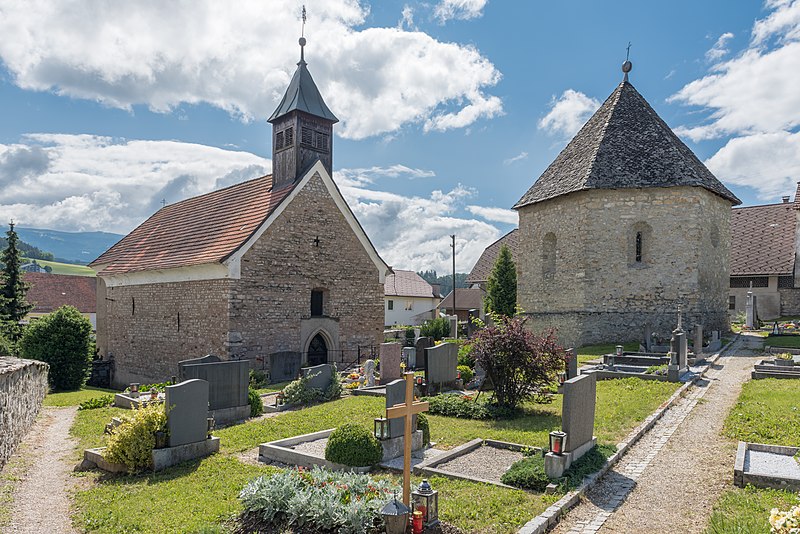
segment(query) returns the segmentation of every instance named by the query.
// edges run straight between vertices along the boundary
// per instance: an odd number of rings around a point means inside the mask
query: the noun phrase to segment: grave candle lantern
[[[423,522],[423,515],[421,511],[415,510],[412,515],[412,530],[413,534],[422,534],[424,529]]]
[[[557,374],[559,386],[563,386],[566,380],[566,372],[562,371]]]
[[[550,451],[554,454],[558,455],[562,455],[564,451],[564,445],[566,440],[567,434],[563,432],[556,431],[552,431],[549,435],[550,439]]]
[[[129,387],[130,392],[130,396],[133,398],[138,398],[139,396],[139,383],[131,383]]]
[[[386,504],[380,511],[386,525],[386,534],[405,534],[409,521],[409,508],[397,500],[396,492],[393,499]]]
[[[285,401],[285,397],[283,391],[280,391],[276,396],[276,406],[280,406],[284,405]]]
[[[621,345],[616,345],[615,350],[616,348],[616,356],[619,357],[623,356],[623,346]]]
[[[389,435],[389,420],[386,418],[374,418],[374,436],[379,440],[383,440],[388,439]]]
[[[423,480],[419,487],[411,493],[411,500],[413,509],[422,513],[423,524],[426,528],[438,524],[438,491],[434,490],[427,480]]]

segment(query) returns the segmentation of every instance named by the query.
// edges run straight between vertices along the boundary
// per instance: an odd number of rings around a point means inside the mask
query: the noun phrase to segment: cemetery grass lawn
[[[45,398],[43,404],[45,406],[63,407],[70,406],[77,406],[81,403],[94,398],[98,398],[105,395],[118,393],[118,391],[109,389],[97,388],[86,386],[77,391],[53,393],[48,393]]]
[[[800,335],[780,335],[776,336],[770,335],[766,338],[765,345],[767,346],[787,348],[800,348]]]
[[[770,533],[769,517],[771,508],[777,508],[786,511],[798,502],[797,495],[791,492],[781,490],[756,488],[749,485],[745,488],[737,488],[729,490],[722,495],[714,507],[705,534],[757,534],[761,533],[766,534]]]
[[[90,476],[97,477],[92,489],[78,492],[75,497],[77,512],[73,517],[74,526],[80,531],[93,533],[120,532],[226,532],[225,524],[235,518],[242,509],[237,496],[247,482],[260,475],[277,472],[276,467],[248,465],[230,456],[218,454],[204,459],[191,461],[158,473],[102,477],[94,472]]]
[[[740,441],[800,447],[800,389],[794,380],[767,378],[769,379],[752,380],[744,384],[741,394],[725,421],[723,432],[728,437]]]
[[[281,382],[267,385],[263,388],[256,389],[257,393],[260,394],[276,392],[280,391],[290,383],[289,380],[285,382]]]
[[[581,364],[587,361],[600,358],[605,354],[614,353],[617,343],[603,343],[605,344],[588,345],[577,349],[578,359],[578,363]],[[623,344],[623,351],[638,351],[639,346],[639,342],[628,342]]]

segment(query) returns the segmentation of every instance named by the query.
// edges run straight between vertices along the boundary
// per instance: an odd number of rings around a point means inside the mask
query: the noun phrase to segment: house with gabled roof
[[[685,329],[700,323],[707,330],[728,330],[728,297],[731,206],[741,203],[673,132],[629,81],[630,61],[623,65],[624,79],[513,208],[519,212],[518,303],[529,317],[528,324],[534,329],[557,328],[560,341],[566,345],[640,339],[645,326],[664,336],[675,328],[677,307],[682,307]]]
[[[502,246],[507,246],[511,255],[513,260],[516,256],[519,243],[519,230],[515,228],[502,237],[485,248],[481,255],[473,267],[466,280],[469,288],[482,288],[486,290],[489,277],[493,269],[499,255]]]
[[[90,264],[98,273],[97,345],[102,358],[114,360],[114,385],[134,382],[160,382],[176,374],[178,361],[211,353],[226,359],[249,359],[252,367],[267,369],[273,381],[295,378],[301,366],[356,361],[361,350],[382,342],[384,282],[391,270],[380,257],[332,179],[332,126],[338,120],[327,107],[308,71],[301,42],[301,60],[280,105],[269,120],[273,126],[273,173],[164,207]]]
[[[64,275],[34,272],[27,272],[23,274],[23,281],[30,285],[26,293],[26,300],[33,306],[25,320],[29,322],[53,312],[65,305],[73,306],[90,321],[96,329],[96,282],[93,277]]]
[[[441,297],[438,284],[432,285],[426,281],[414,271],[394,269],[392,274],[387,275],[384,286],[385,290],[385,326],[404,325],[419,325],[438,316],[437,312]]]

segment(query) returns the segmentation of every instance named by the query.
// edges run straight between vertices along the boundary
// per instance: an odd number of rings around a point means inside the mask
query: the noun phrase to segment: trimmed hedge
[[[371,466],[378,463],[382,459],[383,451],[381,444],[370,431],[363,427],[353,423],[349,423],[335,429],[329,436],[325,451],[325,459],[329,461],[350,466]]]

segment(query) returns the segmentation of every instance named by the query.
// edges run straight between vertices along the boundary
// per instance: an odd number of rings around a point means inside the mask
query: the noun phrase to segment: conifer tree
[[[488,280],[487,287],[487,294],[485,298],[485,304],[487,312],[492,312],[511,318],[516,313],[517,294],[517,278],[516,269],[509,248],[503,244]]]
[[[2,266],[0,273],[0,316],[5,324],[4,330],[8,338],[16,342],[22,333],[19,323],[33,307],[26,301],[25,296],[29,286],[22,280],[20,268],[21,262],[19,247],[19,239],[14,229],[14,223],[10,222],[10,230],[6,233],[7,239],[7,246],[0,255],[0,262]]]

